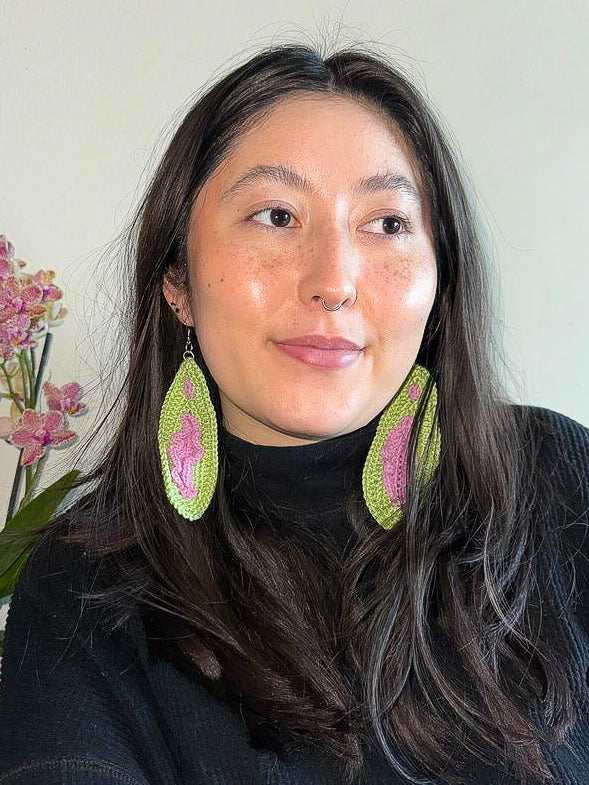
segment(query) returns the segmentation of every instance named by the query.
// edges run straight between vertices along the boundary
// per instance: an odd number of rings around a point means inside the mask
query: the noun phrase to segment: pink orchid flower
[[[17,276],[11,273],[3,277],[1,269],[6,269],[6,265],[13,269],[11,245],[2,234],[0,238],[0,357],[5,360],[13,358],[15,349],[22,349],[36,346],[35,335],[44,330],[46,325],[53,326],[61,324],[68,310],[62,306],[54,313],[56,303],[63,295],[63,291],[52,283],[55,273],[51,270],[40,270],[34,276],[29,274]]]
[[[17,425],[8,437],[8,441],[18,447],[23,448],[21,466],[27,466],[39,460],[45,453],[48,446],[56,447],[56,445],[70,443],[75,436],[77,432],[63,429],[64,413],[57,411],[52,411],[42,414],[28,408],[23,411],[20,425]]]
[[[21,278],[27,287],[40,287],[42,291],[42,300],[44,303],[53,302],[63,297],[63,293],[61,289],[52,283],[55,277],[55,271],[51,270],[42,270],[37,271],[34,275],[27,274],[23,274]]]
[[[31,322],[30,317],[23,313],[14,316],[4,322],[0,322],[0,358],[4,360],[8,360],[14,357],[15,349],[21,350],[27,347],[32,347],[36,346],[36,341],[31,337],[30,332]]]
[[[87,408],[86,404],[77,402],[82,392],[82,387],[76,382],[71,382],[64,385],[60,388],[49,382],[45,382],[42,388],[45,395],[48,407],[52,411],[58,411],[66,413],[73,416],[79,415],[85,412]]]
[[[42,316],[45,312],[46,308],[43,304],[44,287],[37,283],[29,284],[15,276],[11,275],[0,285],[0,321],[4,321],[17,314],[26,314],[32,318]]]
[[[62,323],[67,311],[62,305],[55,314],[56,303],[64,296],[62,290],[53,283],[55,270],[40,270],[33,274],[21,273],[19,269],[27,266],[25,261],[14,258],[14,246],[5,235],[0,235],[0,325],[18,314],[27,315],[30,319],[29,332],[42,331],[46,323],[50,326],[56,326]]]
[[[16,271],[15,264],[20,268],[26,266],[26,262],[19,259],[14,259],[14,245],[8,240],[6,236],[2,234],[0,237],[0,282],[4,281],[9,275],[13,275]]]

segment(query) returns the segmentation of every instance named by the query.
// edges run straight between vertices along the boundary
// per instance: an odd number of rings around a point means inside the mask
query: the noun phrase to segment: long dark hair
[[[541,438],[525,408],[510,402],[497,377],[498,349],[485,253],[464,176],[434,110],[399,67],[357,45],[328,55],[311,45],[285,44],[266,48],[226,75],[197,99],[176,130],[130,226],[127,246],[129,299],[120,336],[129,335],[124,357],[126,376],[119,395],[125,409],[109,427],[111,439],[92,470],[78,477],[72,488],[92,483],[91,489],[53,519],[42,536],[80,544],[86,552],[112,561],[111,582],[91,597],[106,610],[111,629],[122,628],[139,609],[146,623],[168,632],[170,647],[196,670],[213,694],[239,708],[249,725],[252,742],[285,754],[312,744],[331,754],[347,783],[361,770],[368,744],[409,781],[421,781],[406,761],[431,775],[462,783],[462,767],[475,759],[511,765],[518,774],[553,779],[540,743],[562,742],[574,720],[574,704],[566,674],[567,663],[556,639],[541,638],[537,610],[551,598],[538,596],[538,552],[549,525],[537,510],[550,509],[551,485],[538,477],[537,460]],[[409,449],[407,502],[404,516],[390,531],[376,526],[355,489],[344,506],[359,539],[348,553],[338,555],[311,532],[277,536],[270,511],[252,520],[238,493],[228,488],[223,433],[219,433],[219,476],[213,499],[204,516],[192,524],[177,514],[164,495],[157,438],[160,407],[182,359],[187,334],[161,294],[164,273],[190,294],[187,244],[188,218],[198,192],[246,130],[259,121],[282,99],[305,93],[345,96],[371,105],[402,131],[417,159],[427,188],[438,269],[438,290],[416,361],[427,368],[438,389],[437,417],[444,440],[438,468],[426,488],[416,482],[414,452],[423,407],[414,420]],[[218,420],[222,422],[219,392],[196,344],[195,357],[205,375]]]

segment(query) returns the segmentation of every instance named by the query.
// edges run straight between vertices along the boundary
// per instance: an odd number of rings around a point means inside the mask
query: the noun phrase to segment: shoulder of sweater
[[[586,490],[589,485],[589,427],[561,412],[546,407],[518,404],[514,407],[523,415],[527,415],[540,438],[538,456],[543,464],[551,465],[553,475],[557,470],[565,483],[580,490]]]
[[[65,598],[90,584],[92,561],[85,558],[85,553],[80,546],[70,542],[66,542],[53,535],[48,537],[44,532],[35,543],[17,578],[15,592],[24,591],[39,600],[44,606],[43,599],[51,597],[57,592]]]
[[[112,561],[107,557],[87,556],[86,551],[79,545],[61,540],[54,536],[49,537],[41,536],[32,549],[17,578],[10,604],[9,615],[13,605],[18,608],[20,596],[26,595],[29,602],[33,602],[37,610],[56,633],[70,637],[96,639],[96,633],[103,632],[111,634],[108,625],[103,625],[102,610],[87,598],[86,594],[97,592],[104,584],[102,579]]]
[[[535,406],[520,406],[521,410],[528,414],[539,435],[536,464],[538,471],[537,478],[538,484],[549,481],[554,484],[560,493],[559,499],[564,506],[560,508],[560,513],[566,517],[566,522],[581,522],[587,529],[589,510],[589,428],[575,419],[560,412],[545,407]]]
[[[551,540],[551,547],[555,548],[554,559],[564,568],[566,575],[574,580],[575,611],[589,632],[589,428],[567,415],[548,408],[536,406],[521,407],[527,410],[540,433],[537,461],[538,471],[537,477],[538,495],[545,507],[541,512],[546,515],[550,523],[549,529],[558,536]],[[559,498],[543,494],[541,484],[547,481],[554,482]]]

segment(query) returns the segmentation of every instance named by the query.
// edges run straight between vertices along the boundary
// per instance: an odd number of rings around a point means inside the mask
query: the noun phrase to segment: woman
[[[498,381],[487,268],[463,180],[432,108],[395,66],[357,48],[324,57],[311,47],[285,44],[261,52],[211,87],[189,111],[164,154],[138,215],[125,410],[105,456],[78,484],[96,481],[92,489],[51,523],[21,573],[9,610],[2,675],[0,749],[2,782],[87,783],[446,783],[581,782],[589,772],[587,546],[582,546],[588,494],[589,429],[561,413],[509,402]]]

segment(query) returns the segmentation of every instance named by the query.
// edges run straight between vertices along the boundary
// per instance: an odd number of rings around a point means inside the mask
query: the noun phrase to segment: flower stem
[[[31,374],[33,379],[37,378],[36,377],[36,362],[35,347],[31,347],[30,351],[31,361]]]
[[[29,404],[30,408],[35,409],[37,399],[35,383],[35,378],[30,357],[30,353],[33,349],[25,349],[23,353],[23,357],[26,368],[28,381],[28,385],[30,393],[30,400]]]
[[[25,493],[22,500],[19,506],[19,510],[21,506],[22,507],[25,502],[24,500],[30,498],[30,493],[32,473],[32,466],[28,464],[25,468]]]
[[[49,353],[53,338],[53,334],[47,330],[45,338],[43,349],[35,382],[34,393],[35,400],[37,400],[42,382],[46,365],[49,357]],[[20,452],[19,459],[16,469],[7,514],[6,523],[13,517],[20,486],[20,481],[23,467],[21,463],[23,450],[23,447]],[[30,494],[34,486],[35,478],[32,485],[28,489]],[[24,374],[23,376],[23,388],[24,386]]]
[[[32,471],[32,466],[25,467],[26,471],[26,491],[19,505],[19,510],[27,504],[30,500],[33,492],[42,472],[42,468],[48,456],[47,450],[37,461],[34,473]]]
[[[34,392],[36,400],[38,398],[44,375],[46,365],[48,360],[49,354],[53,339],[53,334],[47,330],[45,337],[41,358],[36,376],[35,390]]]
[[[9,394],[2,394],[2,397],[11,398],[21,412],[23,411],[24,407],[19,401],[14,389],[12,385],[12,376],[6,371],[5,360],[0,365],[4,374],[6,378],[9,390]]]
[[[29,384],[28,370],[22,352],[18,352],[17,355],[23,381],[23,386],[24,404],[25,408],[31,408],[29,403],[30,399],[29,388]]]

